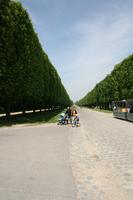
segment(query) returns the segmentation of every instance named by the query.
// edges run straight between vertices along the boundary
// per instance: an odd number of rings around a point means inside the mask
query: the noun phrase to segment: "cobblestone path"
[[[104,113],[97,112],[85,109],[80,109],[79,112],[81,120],[81,127],[77,128],[73,128],[69,138],[70,144],[70,154],[71,162],[73,173],[77,186],[77,199],[80,200],[133,200],[133,123],[128,122],[121,120],[116,119],[112,117],[112,114]]]

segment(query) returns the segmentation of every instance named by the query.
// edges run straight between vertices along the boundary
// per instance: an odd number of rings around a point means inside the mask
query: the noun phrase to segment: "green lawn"
[[[0,127],[5,126],[11,126],[17,124],[33,124],[50,123],[56,123],[58,121],[58,117],[63,110],[52,110],[48,111],[32,113],[21,114],[13,115],[11,116],[10,120],[7,121],[5,117],[0,117]]]

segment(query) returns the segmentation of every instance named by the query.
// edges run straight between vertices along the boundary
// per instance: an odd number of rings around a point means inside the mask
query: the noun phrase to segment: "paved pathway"
[[[100,113],[85,109],[80,109],[79,111],[81,119],[81,128],[77,128],[72,129],[72,133],[70,134],[71,162],[73,172],[77,186],[78,193],[77,194],[77,199],[82,200],[133,200],[133,123],[128,122],[120,120],[113,118],[111,114]]]
[[[91,111],[87,109],[79,109],[81,121],[81,127],[73,128],[70,126],[44,125],[39,126],[7,128],[0,128],[0,200],[80,200],[133,200],[133,123],[127,122],[122,120],[114,119],[111,114],[108,114]]]
[[[69,160],[68,136],[67,131],[68,127],[60,127],[56,125],[50,126],[23,127],[9,128],[1,128],[0,131],[0,200],[76,200],[76,189]]]

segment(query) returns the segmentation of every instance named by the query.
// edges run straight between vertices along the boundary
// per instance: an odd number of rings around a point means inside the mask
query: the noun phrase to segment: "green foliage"
[[[128,99],[133,98],[133,55],[130,55],[129,57],[124,60],[120,63],[116,65],[110,75],[107,75],[106,78],[97,84],[92,91],[91,91],[82,99],[77,102],[78,105],[82,106],[95,107],[95,106],[106,109],[107,108],[108,109],[114,99],[115,100]]]
[[[1,36],[0,39],[0,98],[0,107],[9,115],[11,111],[16,111],[30,109],[37,109],[54,106],[63,106],[70,105],[71,101],[61,81],[57,72],[46,54],[43,50],[39,41],[37,35],[34,30],[32,24],[28,15],[26,11],[19,2],[7,0],[4,0],[0,9],[0,32]]]

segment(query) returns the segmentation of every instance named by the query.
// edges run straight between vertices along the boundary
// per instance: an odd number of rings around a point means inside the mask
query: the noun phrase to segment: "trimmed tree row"
[[[91,107],[95,107],[97,106],[101,108],[106,109],[110,108],[111,105],[113,100],[132,99],[133,99],[133,55],[130,55],[129,57],[125,59],[120,63],[116,65],[111,73],[105,77],[105,79],[99,82],[86,96],[77,102],[78,105],[83,106]]]
[[[34,109],[48,108],[60,106],[64,106],[71,105],[71,101],[66,91],[56,70],[50,61],[47,55],[43,50],[39,41],[37,35],[34,30],[28,14],[19,2],[12,1],[8,0],[1,0],[0,7],[0,108],[1,112],[5,112],[9,116],[11,111],[23,111],[31,109],[36,110]]]

